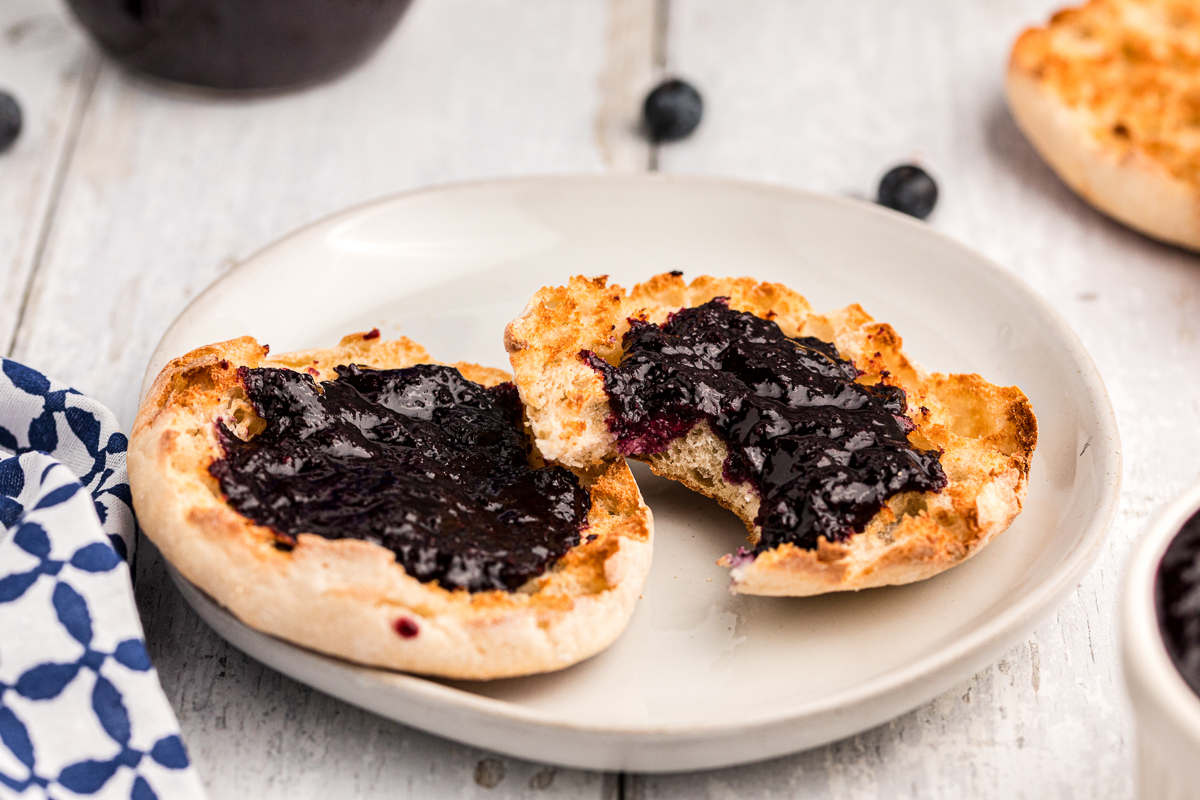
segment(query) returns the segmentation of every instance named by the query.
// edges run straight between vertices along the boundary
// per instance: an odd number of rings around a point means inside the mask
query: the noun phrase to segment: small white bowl
[[[1200,484],[1162,510],[1144,534],[1132,557],[1127,574],[1123,600],[1123,659],[1126,684],[1134,709],[1138,727],[1139,783],[1141,800],[1200,800],[1200,700],[1180,675],[1166,650],[1159,627],[1155,598],[1155,586],[1159,565],[1169,544],[1191,516],[1200,510]]]

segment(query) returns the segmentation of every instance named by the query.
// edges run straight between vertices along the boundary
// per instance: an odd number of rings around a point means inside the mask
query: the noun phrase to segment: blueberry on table
[[[643,113],[645,123],[652,141],[657,142],[669,141],[681,139],[691,134],[700,123],[703,111],[703,101],[698,91],[688,83],[678,79],[672,79],[664,82],[651,91],[644,102]]]
[[[12,95],[0,89],[0,154],[9,149],[20,133],[22,126],[22,114],[20,106]]]
[[[938,190],[936,182],[925,170],[914,165],[900,165],[887,172],[880,182],[878,189],[877,203],[920,219],[926,219],[934,208],[938,198]]]

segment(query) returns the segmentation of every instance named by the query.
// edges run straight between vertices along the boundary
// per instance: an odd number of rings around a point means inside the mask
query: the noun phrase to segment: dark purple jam
[[[1194,692],[1200,695],[1200,512],[1190,518],[1168,547],[1159,566],[1156,584],[1156,602],[1160,629],[1167,650],[1178,671]]]
[[[409,575],[450,589],[513,590],[540,573],[578,543],[590,508],[590,497],[573,473],[560,467],[531,469],[519,397],[512,383],[489,388],[464,379],[456,369],[439,365],[420,365],[403,370],[372,370],[353,366],[337,367],[338,379],[318,384],[311,376],[284,369],[240,367],[239,376],[266,428],[245,442],[218,423],[225,457],[209,466],[231,505],[243,515],[278,532],[285,547],[299,533],[366,540],[390,549]]]
[[[732,483],[749,483],[761,496],[759,552],[789,542],[806,549],[816,549],[820,535],[835,543],[861,531],[889,497],[904,492],[939,491],[948,484],[936,451],[916,450],[906,438],[914,426],[906,415],[906,394],[899,387],[857,384],[858,370],[840,356],[834,346],[814,338],[787,338],[775,322],[730,309],[724,297],[673,314],[663,326],[634,319],[623,341],[626,355],[615,368],[587,350],[581,355],[603,375],[612,410],[608,423],[623,454],[634,456],[663,452],[673,439],[686,435],[696,424],[704,420],[729,448],[723,476]]]

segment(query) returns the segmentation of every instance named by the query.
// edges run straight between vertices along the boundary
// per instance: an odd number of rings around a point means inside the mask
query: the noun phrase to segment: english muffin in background
[[[1085,5],[1057,12],[1045,27],[1027,29],[1015,42],[1007,74],[1007,94],[1014,118],[1041,155],[1070,187],[1099,210],[1152,237],[1200,251],[1200,3],[1177,0],[1093,0]]]

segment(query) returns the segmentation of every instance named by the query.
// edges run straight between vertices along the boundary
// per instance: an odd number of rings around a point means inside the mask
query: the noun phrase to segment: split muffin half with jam
[[[653,471],[713,498],[738,515],[749,529],[751,546],[721,560],[732,569],[732,591],[746,594],[799,596],[913,582],[937,574],[969,558],[1010,525],[1022,508],[1038,426],[1027,397],[1016,387],[996,387],[977,375],[927,374],[904,354],[898,333],[857,306],[817,315],[803,297],[780,284],[702,277],[687,285],[678,273],[669,272],[627,291],[602,279],[573,278],[567,286],[541,289],[506,330],[506,344],[537,447],[547,462],[581,469],[623,455],[646,462]]]
[[[248,336],[198,349],[166,365],[141,407],[132,433],[128,463],[134,503],[141,526],[178,571],[250,626],[307,647],[360,663],[452,678],[479,679],[522,675],[564,668],[606,648],[624,630],[649,570],[653,520],[623,459],[599,459],[579,468],[544,464],[529,438],[517,392],[503,371],[468,364],[440,365],[409,339],[384,341],[374,332],[347,336],[336,348],[269,356],[267,348]]]

